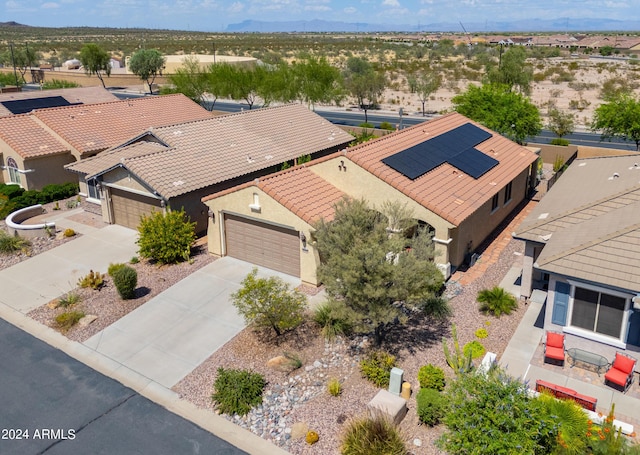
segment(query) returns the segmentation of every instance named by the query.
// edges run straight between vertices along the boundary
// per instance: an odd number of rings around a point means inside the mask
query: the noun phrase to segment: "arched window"
[[[16,162],[12,157],[7,157],[7,168],[10,182],[16,184],[21,185],[21,178],[20,174],[18,170],[18,166]]]

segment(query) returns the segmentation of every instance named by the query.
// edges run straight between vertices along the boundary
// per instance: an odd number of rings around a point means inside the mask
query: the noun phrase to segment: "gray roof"
[[[516,238],[545,244],[535,266],[542,270],[629,290],[640,290],[640,158],[636,156],[577,159],[523,222],[514,234]]]

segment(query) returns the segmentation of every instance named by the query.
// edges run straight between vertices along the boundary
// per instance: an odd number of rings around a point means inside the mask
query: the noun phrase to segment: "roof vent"
[[[581,167],[586,166],[586,163],[582,162],[584,163],[581,163],[577,166]]]
[[[608,178],[608,180],[612,180],[616,179],[620,177],[619,173],[616,172],[615,174],[614,172],[612,176]]]
[[[629,167],[630,170],[636,169],[640,169],[640,165],[638,163],[634,163],[633,166]]]
[[[247,156],[247,161],[248,163],[252,163],[255,161],[249,156]]]
[[[178,186],[180,186],[184,184],[184,182],[180,180],[179,181],[175,181],[174,180],[173,185],[177,187]]]
[[[549,213],[547,212],[545,213],[543,213],[538,216],[538,219],[546,219],[549,215]]]

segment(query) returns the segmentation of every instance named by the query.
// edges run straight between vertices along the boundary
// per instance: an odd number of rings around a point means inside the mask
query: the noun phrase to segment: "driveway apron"
[[[241,281],[256,266],[230,257],[225,257],[215,261],[190,275],[83,343],[87,346],[107,356],[168,388],[176,384],[245,327],[244,321],[230,301],[230,295],[240,288]],[[278,276],[294,287],[300,284],[299,278],[258,267],[260,277]]]

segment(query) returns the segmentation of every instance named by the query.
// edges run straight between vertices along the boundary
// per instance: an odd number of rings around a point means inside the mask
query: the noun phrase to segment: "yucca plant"
[[[443,336],[442,342],[443,344],[443,349],[447,363],[453,369],[456,374],[460,374],[468,372],[473,368],[472,359],[472,353],[470,350],[466,356],[460,346],[457,335],[457,329],[454,323],[451,328],[453,343],[453,351],[450,351],[446,340]]]
[[[493,288],[481,290],[478,294],[477,301],[481,303],[479,308],[482,313],[490,313],[497,317],[501,316],[503,314],[508,315],[518,307],[516,298],[500,287],[497,286]]]

